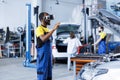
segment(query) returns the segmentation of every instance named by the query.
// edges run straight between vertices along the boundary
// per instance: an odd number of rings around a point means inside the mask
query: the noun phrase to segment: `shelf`
[[[15,40],[11,40],[10,42],[19,42],[21,40],[19,39]]]
[[[19,47],[17,48],[8,48],[10,49],[14,49],[12,50],[17,49],[21,49]]]
[[[21,37],[19,36],[20,37],[16,36],[19,37],[13,40],[10,40],[11,44],[12,42],[12,47],[11,45],[7,48],[9,48],[8,53],[11,54],[16,55],[20,55],[17,57],[21,57]],[[13,34],[13,36],[14,36],[14,35]],[[11,37],[11,39],[12,39],[12,38]]]

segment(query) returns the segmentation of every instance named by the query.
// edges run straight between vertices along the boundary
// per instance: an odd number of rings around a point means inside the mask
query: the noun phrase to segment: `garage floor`
[[[0,59],[0,80],[37,80],[36,77],[36,69],[34,68],[29,68],[23,67],[23,64],[22,64],[24,60],[24,58],[7,58],[5,59]],[[53,68],[53,80],[73,80],[73,71],[68,71],[67,68],[67,64],[59,63],[55,63],[54,67]]]

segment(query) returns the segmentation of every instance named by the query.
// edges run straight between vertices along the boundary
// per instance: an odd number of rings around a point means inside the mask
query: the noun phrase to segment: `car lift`
[[[31,56],[30,52],[31,44],[31,4],[26,4],[28,12],[27,15],[27,19],[26,32],[26,58],[24,62],[23,63],[24,67],[36,68],[36,64],[32,64],[31,61]]]

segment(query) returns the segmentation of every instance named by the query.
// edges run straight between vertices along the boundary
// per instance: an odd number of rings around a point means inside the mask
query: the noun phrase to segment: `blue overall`
[[[51,41],[49,40],[47,40],[41,48],[37,48],[37,80],[52,80],[52,54]]]
[[[106,40],[105,39],[107,38],[102,39],[99,43],[98,48],[98,54],[100,55],[104,55],[106,52]]]

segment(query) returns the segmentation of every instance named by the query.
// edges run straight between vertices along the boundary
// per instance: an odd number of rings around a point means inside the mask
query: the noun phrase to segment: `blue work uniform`
[[[37,47],[37,80],[52,80],[52,53],[51,40],[49,39],[46,41],[45,41],[43,45],[41,46],[43,47]],[[44,28],[43,26],[39,26],[36,30],[36,35],[37,37],[44,33],[45,32],[49,32],[48,29]],[[41,31],[42,30],[44,31]]]
[[[100,38],[103,39],[99,42],[98,47],[98,54],[101,55],[105,54],[106,52],[106,33],[102,32],[100,34]]]

